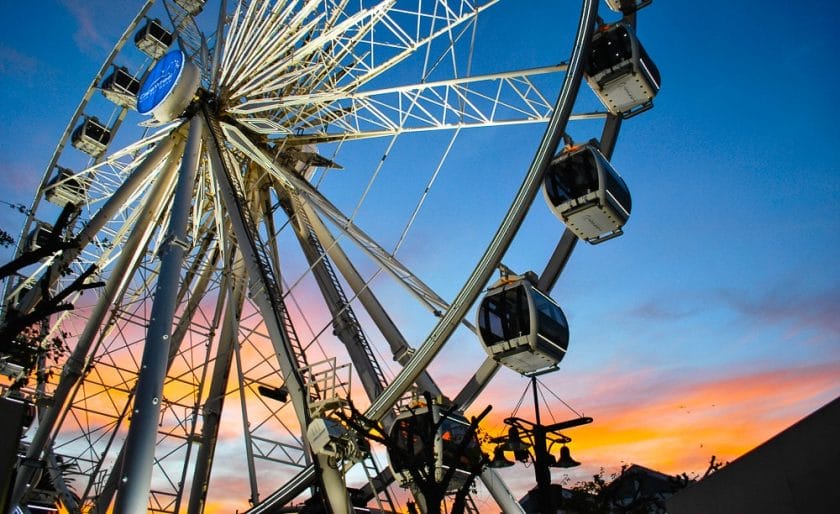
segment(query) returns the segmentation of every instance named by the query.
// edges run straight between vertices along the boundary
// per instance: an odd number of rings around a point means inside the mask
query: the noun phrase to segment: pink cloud
[[[0,75],[9,75],[14,74],[26,77],[34,75],[38,70],[39,64],[38,60],[17,50],[5,44],[0,43]]]
[[[580,374],[571,372],[541,377],[543,383],[583,415],[594,417],[594,423],[563,432],[574,439],[570,446],[573,456],[584,464],[571,470],[554,470],[553,482],[585,480],[603,468],[609,476],[625,463],[637,463],[667,473],[703,473],[712,454],[724,462],[733,460],[840,395],[840,359],[821,363],[776,369],[714,369],[703,375],[688,370],[630,369],[618,365],[597,373]],[[522,392],[526,393],[516,415],[525,419],[534,420],[533,406],[526,380],[502,369],[469,413],[474,413],[489,403],[495,407],[483,424],[484,430],[491,436],[503,435],[507,429],[502,420],[513,413]],[[499,471],[517,498],[535,486],[533,467],[519,465]],[[577,417],[546,391],[547,404],[541,404],[543,424]]]
[[[622,463],[638,463],[667,473],[702,472],[713,454],[720,460],[730,461],[765,441],[840,394],[840,360],[787,369],[734,372],[725,376],[697,378],[651,373],[636,375],[600,376],[606,386],[591,389],[580,398],[570,400],[574,406],[585,405],[587,413],[595,418],[594,423],[567,431],[573,439],[572,447],[575,458],[585,463],[571,475],[576,480],[597,472],[600,467],[615,471]],[[489,422],[499,433],[504,412],[494,412]],[[534,482],[529,479],[521,481],[526,491]],[[523,417],[530,420],[531,412],[523,406]]]
[[[74,39],[80,50],[94,57],[101,57],[103,53],[111,50],[115,41],[114,35],[106,33],[102,28],[111,29],[114,25],[113,20],[123,20],[124,24],[129,21],[125,18],[129,6],[128,2],[99,1],[65,0],[60,0],[60,2],[74,18],[77,24],[77,29],[74,35]],[[117,22],[115,26],[122,28],[123,23]]]
[[[759,322],[772,324],[790,323],[792,332],[807,330],[819,332],[835,341],[840,333],[840,319],[836,314],[836,309],[840,302],[840,289],[836,288],[810,293],[802,293],[786,283],[771,290],[752,295],[748,295],[731,291],[720,291],[720,300],[744,316]]]

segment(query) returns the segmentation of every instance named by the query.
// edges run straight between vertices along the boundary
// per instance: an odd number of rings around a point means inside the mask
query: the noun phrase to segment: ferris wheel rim
[[[484,275],[489,273],[493,269],[498,262],[498,260],[494,265],[494,263],[487,261],[489,262],[485,263],[483,267],[485,268],[480,274],[480,275]],[[450,317],[454,318],[459,317],[460,319],[455,321],[459,322],[463,321],[465,317],[465,315],[457,316],[458,315],[454,315]],[[584,5],[589,4],[593,4],[594,6],[594,0],[584,0]],[[528,207],[533,199],[533,194],[530,201],[524,202],[528,204],[524,208],[526,211]],[[532,179],[532,182],[536,181],[537,182],[539,181],[535,178],[538,174],[538,170]],[[146,10],[148,10],[148,8],[153,2],[154,1],[149,1],[146,5]],[[472,304],[474,302],[475,298],[476,297],[473,297],[472,301],[467,302],[465,299],[464,303]],[[378,404],[383,404],[388,402],[383,402],[378,399],[377,399],[375,403]],[[470,280],[473,282],[486,282],[486,278],[484,281],[478,280],[480,279]],[[550,151],[553,151],[553,149],[546,149],[542,152],[546,154]],[[51,169],[55,162],[51,162],[50,168],[48,169],[48,173],[51,172]],[[424,368],[425,370],[425,364],[424,366],[420,366],[420,370],[421,372]],[[45,184],[42,184],[42,185],[39,189],[39,190],[44,188]],[[536,166],[536,168],[538,168],[542,165],[533,165],[531,166]],[[377,409],[381,410],[384,408],[380,407],[377,407]],[[374,411],[377,415],[382,413]],[[44,182],[45,180],[46,182],[47,178],[45,175]],[[135,26],[139,22],[134,22]],[[451,319],[450,321],[447,321],[447,323],[451,323]],[[567,114],[571,115],[571,111]],[[590,6],[590,9],[595,8]],[[78,115],[76,115],[75,118],[78,118]],[[554,146],[556,147],[556,140]],[[448,309],[446,312],[449,313]],[[115,47],[115,51],[117,50]],[[71,121],[72,125],[73,121]],[[431,340],[431,336],[430,334],[430,338]],[[110,59],[113,60],[113,58]],[[492,261],[492,259],[489,260]],[[129,31],[131,30],[130,28]],[[65,138],[66,140],[66,135]],[[461,296],[460,294],[459,297]]]

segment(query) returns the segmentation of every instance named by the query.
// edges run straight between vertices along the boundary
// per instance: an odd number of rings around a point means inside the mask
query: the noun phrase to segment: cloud
[[[840,303],[840,287],[830,281],[821,281],[816,285],[804,277],[776,281],[768,281],[765,285],[746,291],[729,287],[705,290],[685,291],[660,291],[653,297],[641,300],[620,313],[621,317],[633,319],[640,318],[647,320],[677,320],[708,312],[711,306],[725,307],[745,318],[765,323],[770,322],[794,321],[799,325],[809,325],[834,334],[840,333],[840,319],[833,314]]]
[[[794,367],[739,373],[733,369],[724,375],[705,379],[685,376],[678,372],[658,375],[658,381],[635,384],[626,381],[621,384],[621,390],[603,391],[587,398],[587,405],[596,419],[595,424],[575,430],[576,446],[597,462],[608,465],[622,461],[640,463],[666,472],[699,471],[712,454],[728,461],[741,455],[840,394],[840,361]]]
[[[729,286],[706,290],[684,291],[679,294],[668,292],[642,299],[615,314],[613,318],[616,324],[625,327],[625,335],[639,342],[631,356],[622,355],[621,359],[633,358],[642,363],[659,362],[666,367],[672,358],[685,359],[687,355],[707,365],[740,361],[771,365],[784,357],[787,361],[811,362],[826,355],[831,359],[840,357],[840,319],[835,314],[840,301],[840,288],[828,281],[814,283],[803,277],[796,279],[782,280],[746,290]],[[793,344],[800,350],[794,353],[785,350]],[[589,337],[600,337],[594,327],[595,331]],[[608,345],[601,350],[608,351],[612,348]],[[656,346],[650,341],[661,341]]]
[[[686,304],[681,305],[679,302],[650,299],[626,311],[626,315],[635,319],[640,318],[646,321],[669,320],[677,320],[685,318],[694,314],[697,310]]]
[[[750,294],[729,290],[721,290],[718,295],[719,299],[730,308],[744,317],[757,323],[768,324],[788,323],[793,331],[813,330],[836,341],[840,335],[840,318],[836,315],[837,307],[840,303],[840,288],[835,287],[822,291],[808,292],[798,291],[794,285],[784,284],[769,290]]]
[[[103,53],[111,50],[115,39],[114,35],[107,33],[107,29],[114,27],[114,23],[110,21],[106,22],[103,20],[118,20],[124,17],[128,4],[124,2],[114,2],[98,0],[93,1],[71,0],[60,0],[60,2],[73,17],[77,24],[77,29],[74,35],[74,41],[82,51],[92,57],[101,57]],[[118,22],[116,26],[122,26]]]
[[[34,76],[38,72],[39,64],[38,60],[17,50],[5,44],[0,43],[0,75],[16,75],[26,77]]]
[[[566,375],[559,384],[556,378],[544,377],[546,385],[556,391],[571,405],[594,419],[594,423],[565,431],[574,440],[570,445],[573,455],[584,466],[567,471],[555,470],[554,482],[559,482],[566,473],[572,482],[589,477],[603,468],[609,473],[616,471],[623,463],[636,463],[667,473],[702,473],[712,455],[723,461],[732,461],[840,395],[840,360],[795,367],[748,370],[733,367],[706,371],[614,368],[595,375],[575,376]],[[501,472],[517,498],[534,486],[533,473],[518,466]],[[504,433],[503,418],[511,415],[510,407],[498,404],[482,426],[492,437]],[[542,406],[543,424],[575,417],[546,392],[550,407]],[[501,384],[509,381],[500,376],[499,383],[492,384],[490,398],[502,401],[516,396],[522,385]],[[528,395],[516,416],[534,420],[531,399]]]

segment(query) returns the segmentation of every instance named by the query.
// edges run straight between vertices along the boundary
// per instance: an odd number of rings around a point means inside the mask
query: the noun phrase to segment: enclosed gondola
[[[198,14],[203,8],[207,0],[174,0],[175,4],[179,5],[182,8],[187,12],[192,15]]]
[[[659,71],[646,52],[631,27],[626,23],[621,22],[602,26],[593,37],[585,70],[585,77],[592,89],[611,113],[627,118],[652,107],[652,100],[660,89],[660,76]]]
[[[147,22],[135,35],[134,39],[136,47],[151,58],[156,59],[166,54],[168,49],[173,43],[173,36],[170,32],[166,30],[158,19],[147,20]]]
[[[611,10],[625,14],[631,14],[648,5],[653,1],[651,0],[606,0],[607,5]]]
[[[24,251],[31,252],[39,249],[48,245],[50,240],[52,237],[53,227],[48,223],[41,221],[36,221],[33,229],[29,233],[24,242]]]
[[[19,302],[32,288],[32,282],[29,282],[25,279],[20,279],[7,293],[5,303],[7,307],[15,307]]]
[[[50,180],[44,192],[45,198],[50,202],[61,207],[71,204],[78,206],[86,201],[89,184],[89,179],[76,174],[70,169],[58,166],[56,175]]]
[[[140,81],[131,74],[126,67],[115,67],[113,72],[103,80],[101,87],[101,91],[104,96],[116,104],[127,108],[136,109],[137,101],[137,97],[140,87]]]
[[[428,474],[439,472],[441,476],[454,466],[455,470],[447,486],[449,491],[460,489],[473,471],[480,465],[482,454],[478,440],[473,431],[469,441],[464,442],[469,433],[470,422],[462,415],[456,412],[449,412],[441,419],[442,406],[433,403],[431,407],[424,405],[402,411],[396,418],[390,429],[390,439],[396,443],[388,451],[392,471],[403,486],[409,486],[413,480],[410,470],[416,470]],[[441,421],[435,431],[437,420]]]
[[[534,375],[554,369],[566,354],[569,340],[569,328],[565,315],[557,303],[536,288],[531,280],[520,276],[502,280],[489,290],[481,302],[478,311],[479,338],[487,354],[499,363],[524,375]]]
[[[623,227],[629,218],[631,210],[631,195],[625,182],[600,151],[594,141],[586,144],[567,148],[555,157],[549,165],[543,183],[544,196],[553,212],[580,238],[592,244],[600,243],[623,234]]]
[[[95,117],[85,117],[83,122],[75,129],[72,135],[71,140],[72,145],[77,149],[86,153],[95,158],[102,154],[106,149],[111,137],[111,131]]]

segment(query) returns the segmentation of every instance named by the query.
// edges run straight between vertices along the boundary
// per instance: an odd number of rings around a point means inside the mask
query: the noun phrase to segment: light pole
[[[536,376],[531,377],[535,411],[535,422],[516,417],[509,417],[504,420],[505,424],[511,426],[507,435],[490,440],[500,444],[494,452],[494,460],[489,464],[493,467],[504,467],[514,464],[505,459],[503,453],[507,451],[513,451],[517,460],[525,461],[529,458],[533,459],[535,472],[537,497],[540,514],[554,514],[557,508],[552,505],[550,466],[571,467],[580,464],[571,459],[566,443],[571,442],[571,438],[560,433],[562,430],[590,423],[594,420],[589,417],[581,417],[548,425],[542,425],[541,421]],[[558,443],[563,444],[560,459],[554,459],[549,452],[549,441],[552,445]],[[528,451],[529,447],[533,451],[533,455]]]

